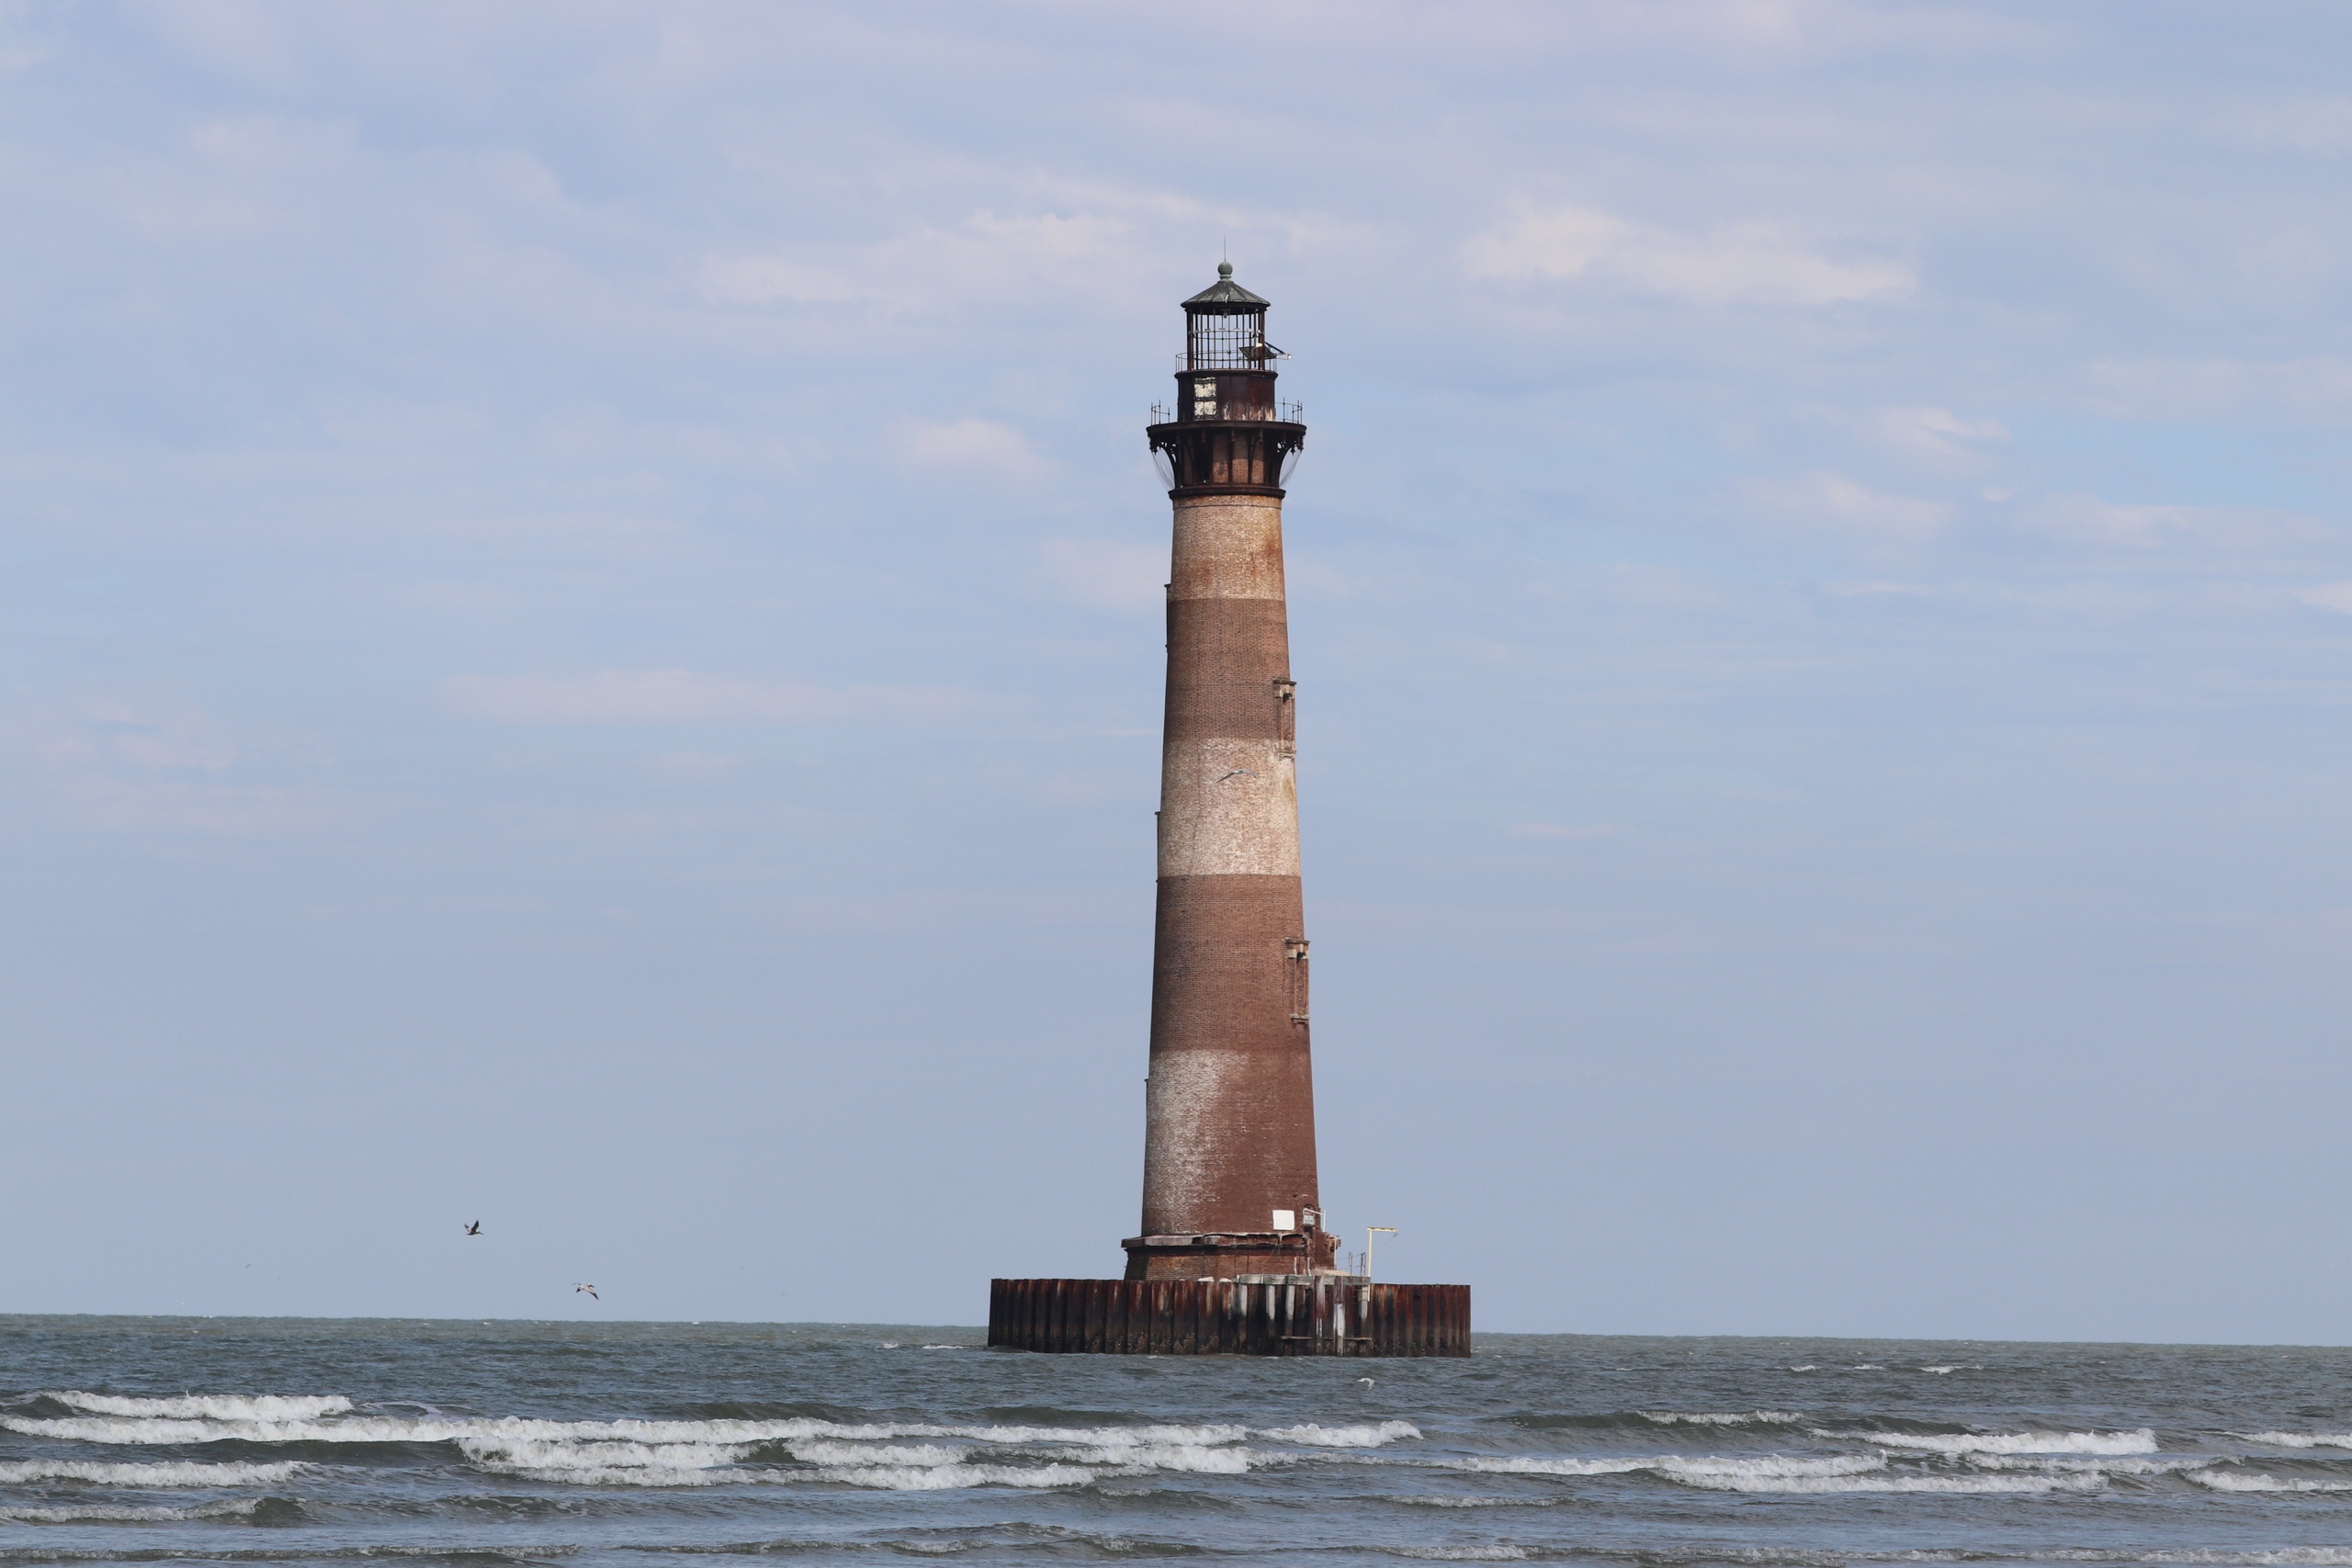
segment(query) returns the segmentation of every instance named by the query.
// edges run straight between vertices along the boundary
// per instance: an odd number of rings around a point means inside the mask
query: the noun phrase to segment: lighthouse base
[[[1470,1288],[1465,1285],[1376,1284],[1358,1276],[1337,1274],[1271,1274],[1219,1280],[1000,1279],[992,1280],[988,1343],[992,1348],[1064,1353],[1396,1357],[1468,1357],[1470,1348]]]

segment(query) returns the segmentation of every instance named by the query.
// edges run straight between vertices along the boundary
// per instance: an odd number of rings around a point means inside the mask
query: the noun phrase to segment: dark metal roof
[[[1267,308],[1271,303],[1232,281],[1232,265],[1224,261],[1218,267],[1219,282],[1182,301],[1183,308],[1189,311],[1220,314],[1238,314]]]

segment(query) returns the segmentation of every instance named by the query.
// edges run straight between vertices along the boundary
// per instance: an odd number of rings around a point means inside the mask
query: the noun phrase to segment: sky
[[[2352,243],[2352,14],[2339,6],[1680,0],[1440,6],[1268,2],[1242,13],[1072,4],[16,3],[0,8],[0,1311],[981,1322],[990,1276],[1116,1274],[1138,1211],[1168,514],[1141,432],[1221,253],[1261,295],[1311,434],[1286,505],[1324,1201],[1350,1245],[1381,1224],[1380,1276],[1471,1283],[1481,1328],[1539,1331],[2352,1343],[2351,1176]]]

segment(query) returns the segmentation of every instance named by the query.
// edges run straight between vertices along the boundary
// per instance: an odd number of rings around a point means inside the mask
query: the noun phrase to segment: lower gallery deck
[[[1000,1279],[992,1280],[988,1344],[993,1348],[1069,1353],[1399,1357],[1467,1357],[1470,1353],[1470,1288],[1465,1285],[1379,1284],[1351,1275],[1297,1274],[1206,1280]]]

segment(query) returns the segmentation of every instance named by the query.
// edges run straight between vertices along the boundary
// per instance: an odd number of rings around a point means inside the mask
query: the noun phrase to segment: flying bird
[[[1222,776],[1217,782],[1221,784],[1235,776],[1256,776],[1253,771],[1243,769],[1236,769]]]
[[[1354,1381],[1368,1388],[1374,1387],[1374,1379],[1368,1376],[1360,1378]]]
[[[575,1293],[584,1292],[590,1294],[593,1299],[601,1301],[596,1286],[591,1283],[575,1283]]]
[[[469,1224],[465,1227],[464,1234],[468,1235],[481,1235],[481,1222],[477,1220]]]

